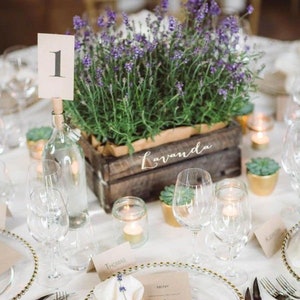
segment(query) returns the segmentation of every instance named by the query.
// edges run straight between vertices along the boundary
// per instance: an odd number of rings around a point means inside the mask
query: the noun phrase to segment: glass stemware
[[[227,262],[225,269],[222,272],[229,280],[237,285],[240,285],[247,281],[248,277],[246,272],[244,270],[240,270],[234,266],[234,258],[237,257],[240,251],[246,244],[248,240],[252,226],[251,210],[249,205],[247,188],[244,182],[238,179],[233,178],[222,180],[215,185],[215,210],[212,215],[211,224],[212,234],[208,241],[210,248],[214,250],[215,255]]]
[[[7,127],[9,139],[7,142],[8,147],[14,148],[25,144],[25,139],[26,125],[23,118],[23,111],[27,104],[29,99],[36,93],[37,87],[37,71],[29,59],[24,53],[26,47],[22,45],[15,45],[4,50],[3,54],[4,70],[4,90],[10,97],[10,106],[2,110],[5,117],[5,123]]]
[[[67,210],[61,193],[56,189],[49,187],[36,187],[31,192],[27,207],[27,223],[29,231],[33,238],[39,242],[43,243],[49,250],[49,263],[47,272],[44,274],[40,274],[39,283],[48,287],[54,287],[56,288],[65,283],[62,281],[63,274],[56,263],[56,259],[58,243],[63,240],[67,233],[69,228],[69,220]]]
[[[210,174],[205,170],[198,168],[189,168],[182,171],[178,174],[175,186],[173,201],[172,205],[173,213],[177,221],[183,226],[187,227],[193,233],[193,252],[192,256],[184,259],[194,264],[205,263],[205,257],[199,253],[198,240],[200,231],[210,223],[210,217],[213,207],[213,186]]]
[[[283,148],[281,158],[281,162],[284,170],[289,176],[291,180],[291,184],[292,188],[296,191],[300,198],[300,120],[293,120],[288,127],[284,139]],[[300,211],[300,205],[295,204],[287,207],[283,208],[281,212],[282,216],[289,218],[295,216],[299,217]]]
[[[4,161],[0,161],[0,202],[4,203],[8,206],[9,206],[11,201],[13,198],[15,194],[14,188],[7,169],[6,165]]]

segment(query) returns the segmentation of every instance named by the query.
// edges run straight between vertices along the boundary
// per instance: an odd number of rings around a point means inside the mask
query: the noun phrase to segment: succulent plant
[[[34,127],[27,131],[26,136],[27,141],[33,141],[44,140],[48,140],[50,137],[52,133],[52,127],[48,126],[43,126],[39,127]]]
[[[173,183],[173,185],[165,186],[165,188],[160,192],[159,199],[167,205],[172,205],[173,198],[175,186]]]
[[[246,164],[247,172],[260,176],[264,176],[271,175],[275,173],[280,169],[280,165],[273,159],[269,157],[256,157],[258,158],[253,158],[249,161]]]

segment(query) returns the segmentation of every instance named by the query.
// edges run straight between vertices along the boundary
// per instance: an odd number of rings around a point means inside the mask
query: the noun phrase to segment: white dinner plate
[[[0,241],[8,245],[13,248],[20,253],[22,257],[13,267],[11,271],[7,272],[6,277],[4,274],[3,281],[3,287],[8,280],[9,280],[9,276],[13,275],[12,281],[5,291],[0,295],[0,299],[13,299],[11,300],[21,299],[26,293],[31,286],[35,279],[37,274],[38,266],[38,259],[36,254],[34,250],[28,242],[21,237],[16,234],[6,230],[0,230]],[[13,274],[9,273],[12,271]]]
[[[291,274],[298,280],[296,281],[300,281],[300,222],[299,222],[293,226],[286,234],[281,248],[281,256],[284,264],[287,268],[290,274]]]
[[[126,275],[138,276],[163,272],[167,272],[174,271],[172,272],[184,271],[188,272],[192,296],[192,300],[220,300],[220,295],[223,300],[240,300],[244,299],[240,291],[228,280],[214,271],[194,265],[192,265],[176,262],[161,262],[155,263],[142,264],[127,268],[120,272],[121,274]],[[92,290],[86,297],[85,300],[96,300]],[[111,275],[116,276],[117,274]]]

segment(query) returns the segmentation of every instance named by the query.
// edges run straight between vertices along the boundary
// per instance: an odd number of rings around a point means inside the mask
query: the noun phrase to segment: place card
[[[266,256],[269,257],[273,256],[281,247],[285,235],[287,231],[286,227],[283,221],[278,214],[269,220],[263,224],[257,229],[254,232],[255,235]]]
[[[144,285],[144,291],[143,300],[180,300],[184,299],[187,300],[191,300],[192,298],[190,290],[189,278],[187,272],[160,272],[158,273],[150,274],[138,276],[134,276]]]
[[[97,255],[93,256],[87,269],[87,272],[91,271],[95,268],[98,275],[101,280],[105,280],[114,273],[127,267],[134,265],[136,262],[134,255],[129,242],[127,242],[101,253]]]
[[[5,272],[18,261],[22,258],[22,254],[10,246],[2,242],[0,242],[0,251],[1,255],[0,264],[0,274],[4,273]]]
[[[39,98],[61,98],[67,100],[73,100],[74,94],[74,36],[70,35],[54,34],[48,34],[38,33],[38,94]]]

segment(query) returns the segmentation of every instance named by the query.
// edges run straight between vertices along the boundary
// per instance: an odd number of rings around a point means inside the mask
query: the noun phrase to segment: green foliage
[[[46,126],[43,126],[39,127],[31,128],[31,129],[27,131],[26,136],[27,140],[30,141],[37,141],[42,139],[47,140],[51,137],[52,131],[52,127]]]
[[[171,207],[172,203],[174,194],[175,185],[171,185],[169,186],[165,186],[165,188],[160,192],[159,199],[167,205],[170,205]]]
[[[271,175],[275,173],[280,169],[280,165],[273,159],[268,157],[256,157],[258,158],[253,158],[249,161],[246,164],[247,171],[251,173],[256,175],[263,176]]]

